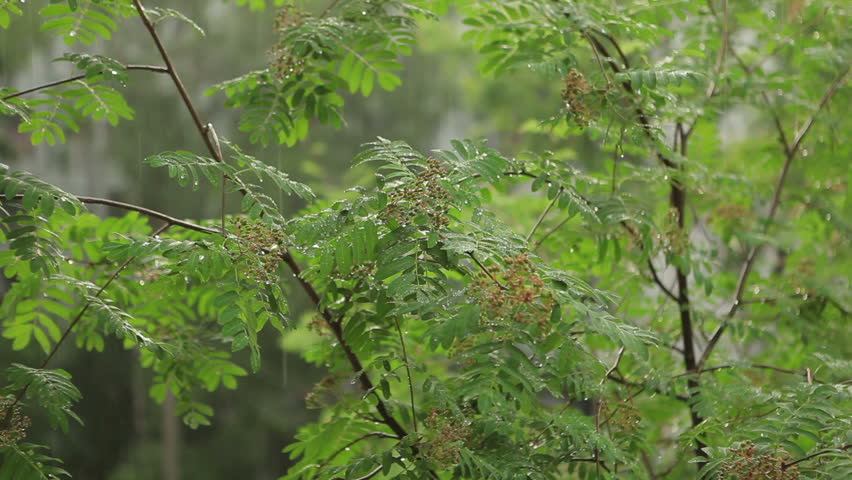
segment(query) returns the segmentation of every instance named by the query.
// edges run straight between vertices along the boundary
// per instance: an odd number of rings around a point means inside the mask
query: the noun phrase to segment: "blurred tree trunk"
[[[175,397],[169,391],[163,404],[161,455],[161,468],[163,480],[180,480],[181,476],[180,451],[180,421],[176,414],[176,409],[177,403]]]

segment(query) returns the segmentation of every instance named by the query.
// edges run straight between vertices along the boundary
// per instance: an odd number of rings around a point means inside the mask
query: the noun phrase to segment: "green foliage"
[[[425,153],[404,142],[377,137],[354,156],[353,165],[374,177],[337,198],[317,197],[308,186],[223,138],[200,118],[169,59],[163,58],[208,152],[175,149],[144,160],[194,191],[208,187],[222,196],[215,219],[188,222],[137,206],[71,195],[31,174],[0,166],[1,268],[12,285],[2,300],[2,335],[15,351],[45,356],[39,369],[15,363],[6,373],[0,424],[3,478],[47,478],[65,474],[37,445],[22,443],[26,428],[18,407],[41,408],[64,431],[81,395],[54,355],[71,338],[78,348],[101,352],[113,336],[150,371],[149,395],[159,403],[173,395],[184,423],[194,429],[214,422],[209,392],[238,388],[238,378],[262,368],[264,335],[272,335],[330,373],[307,397],[323,413],[285,448],[293,463],[283,478],[490,478],[496,479],[629,478],[842,478],[852,472],[850,397],[848,161],[850,150],[841,140],[851,124],[833,105],[848,100],[849,52],[842,4],[747,2],[564,2],[536,1],[455,1],[464,32],[460,37],[480,55],[480,74],[513,80],[540,74],[546,118],[522,118],[510,131],[533,151],[512,156],[479,140],[452,140],[448,149]],[[333,1],[309,11],[298,2],[236,1],[254,11],[278,5],[269,65],[213,86],[207,93],[225,93],[225,105],[242,109],[238,127],[252,143],[293,145],[307,137],[314,122],[342,128],[345,96],[395,90],[401,83],[402,57],[414,53],[418,26],[447,14],[450,1]],[[28,90],[0,89],[0,113],[14,118],[33,144],[64,142],[86,116],[115,125],[135,114],[115,85],[129,85],[128,69],[157,70],[94,54],[66,53],[61,57],[83,73]],[[72,45],[111,39],[120,19],[139,15],[163,51],[156,28],[165,18],[176,18],[203,33],[198,25],[176,10],[144,8],[134,1],[56,1],[38,11],[42,28]],[[316,312],[290,319],[289,298],[300,288]],[[105,203],[131,212],[103,219],[86,212],[82,202]],[[282,195],[295,196],[305,209],[293,215],[282,212]],[[18,5],[0,2],[0,26],[6,29]],[[165,223],[156,232],[142,214]]]
[[[6,371],[8,386],[3,389],[4,395],[15,391],[25,389],[26,393],[26,399],[32,400],[45,410],[53,427],[58,427],[67,432],[68,426],[68,417],[83,423],[71,409],[72,405],[80,400],[82,396],[78,389],[70,382],[71,375],[62,369],[56,370],[36,369],[13,363]]]
[[[47,447],[25,443],[20,445],[0,446],[0,452],[3,456],[4,462],[0,467],[0,474],[4,479],[15,480],[50,480],[62,477],[71,477],[68,472],[54,464],[62,461],[39,452]]]

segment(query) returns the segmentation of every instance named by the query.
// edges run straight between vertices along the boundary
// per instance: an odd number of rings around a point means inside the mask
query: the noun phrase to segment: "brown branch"
[[[49,88],[80,80],[87,78],[88,74],[80,74],[71,77],[51,82],[24,90],[20,91],[4,96],[2,100],[7,100],[25,95]],[[139,70],[150,71],[158,73],[168,73],[167,69],[161,66],[139,65],[128,65],[124,67],[127,70]]]
[[[649,256],[647,263],[652,276],[653,280],[658,286],[665,294],[667,296],[673,300],[678,302],[678,297],[674,295],[674,293],[662,283],[662,281],[659,277],[653,262]]]
[[[849,72],[849,66],[829,85],[818,106],[797,134],[791,146],[786,143],[784,131],[776,114],[772,113],[776,120],[776,124],[785,152],[785,160],[781,173],[777,182],[766,220],[766,229],[774,219],[780,204],[781,195],[791,164],[799,149],[802,142],[812,126],[816,118],[840,88]],[[747,281],[759,252],[763,244],[759,243],[751,248],[741,269],[732,305],[722,322],[711,337],[696,367],[695,371],[700,371],[703,366],[709,358],[721,337],[727,328],[729,322],[739,310]]]
[[[809,460],[822,455],[844,451],[852,449],[852,444],[845,444],[845,445],[835,448],[821,450],[802,458],[782,465],[782,470],[786,470],[790,467]]]
[[[154,24],[150,20],[145,12],[140,0],[133,0],[133,3],[144,25],[148,31],[154,42],[166,67],[166,71],[172,80],[179,94],[191,116],[196,128],[204,141],[211,155],[219,162],[224,163],[224,159],[220,155],[207,132],[205,125],[192,102],[188,93],[176,70],[170,57],[157,32]]]
[[[334,334],[364,392],[375,392],[375,387],[358,358],[344,337],[342,323],[334,318],[328,309],[322,308],[320,313]],[[303,278],[301,268],[288,250],[280,254],[280,258],[287,264],[308,296],[317,307],[321,307],[321,299],[318,293],[310,283]],[[386,405],[376,394],[377,403],[376,408],[384,424],[388,426],[400,439],[406,436],[407,432],[389,412]]]
[[[154,42],[166,66],[168,73],[172,80],[210,154],[218,162],[225,163],[224,159],[212,140],[205,123],[201,119],[168,54],[153,24],[146,14],[140,0],[133,0],[134,5],[142,21]],[[320,313],[333,332],[353,371],[358,378],[362,389],[366,392],[374,392],[375,388],[360,361],[344,337],[341,320],[335,320],[329,311],[323,307]],[[316,306],[320,308],[321,300],[317,292],[310,283],[303,278],[301,269],[289,249],[281,253],[280,257],[288,266],[305,292]],[[375,394],[377,401],[376,408],[384,423],[400,438],[405,437],[408,433],[390,413],[385,403]]]
[[[197,231],[202,233],[215,234],[220,232],[215,230],[186,221],[175,218],[163,213],[143,207],[114,200],[102,198],[83,196],[74,196],[81,202],[87,204],[96,204],[113,207],[125,210],[138,212],[149,217],[164,221],[169,224],[182,227],[189,230]],[[0,200],[18,200],[23,199],[23,194],[18,194],[10,199],[7,199],[5,195],[0,194]]]

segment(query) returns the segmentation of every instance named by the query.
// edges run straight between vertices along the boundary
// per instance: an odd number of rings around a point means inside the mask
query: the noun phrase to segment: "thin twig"
[[[96,204],[118,208],[125,210],[138,212],[149,217],[164,221],[169,224],[191,230],[209,234],[215,234],[219,233],[218,231],[186,221],[178,219],[157,211],[143,207],[114,200],[102,198],[83,196],[74,196],[81,202],[87,204]],[[21,200],[24,194],[18,194],[8,200],[5,195],[0,194],[0,200],[8,201],[11,200]]]
[[[467,254],[484,273],[502,290],[508,290],[508,288],[504,285],[495,277],[493,275],[474,255],[473,252],[467,252]]]
[[[559,230],[562,226],[574,217],[574,215],[571,215],[559,222],[556,226],[551,229],[536,242],[532,250],[537,250],[543,243],[545,241],[554,233]]]
[[[703,368],[698,372],[684,372],[671,377],[676,378],[687,376],[728,369],[743,368],[750,368],[770,370],[791,375],[802,376],[811,383],[825,383],[815,378],[809,368],[807,368],[803,371],[799,371],[785,368],[763,363],[754,363],[750,364],[744,365],[727,364]]]
[[[603,384],[606,379],[611,375],[617,371],[625,350],[625,346],[621,346],[617,352],[616,358],[613,364],[607,371],[604,377],[599,384]]]
[[[846,444],[836,448],[828,449],[824,449],[799,459],[782,465],[782,470],[786,470],[790,467],[809,460],[822,455],[844,451],[852,449],[852,444]]]
[[[652,276],[653,280],[664,293],[668,297],[677,302],[678,298],[671,290],[664,285],[662,281],[659,277],[655,267],[651,258],[649,256],[647,263]]]
[[[225,219],[226,211],[226,188],[227,176],[223,171],[222,176],[222,181],[220,197],[221,229],[223,237],[226,233],[226,223]],[[214,145],[216,149],[217,154],[220,159],[224,160],[224,156],[222,154],[221,145],[215,129],[212,123],[208,123],[206,127],[208,134],[212,136]]]
[[[3,97],[2,100],[7,100],[25,95],[49,88],[87,78],[88,74],[80,74],[64,79],[55,81],[20,91],[8,95]],[[127,70],[139,70],[150,71],[158,73],[168,73],[168,69],[160,66],[142,65],[128,65],[124,67]]]
[[[315,474],[313,478],[317,478],[321,469],[328,465],[336,457],[356,444],[362,441],[373,437],[389,439],[397,439],[396,436],[383,432],[370,432],[362,435],[348,442],[322,461],[317,467],[318,472]]]
[[[418,431],[416,415],[415,400],[414,390],[407,352],[403,334],[398,318],[395,318],[395,324],[398,334],[402,350],[404,363],[408,380],[408,384],[410,396],[410,405],[414,432]]]
[[[548,204],[544,211],[540,215],[529,233],[526,239],[527,243],[529,243],[531,239],[547,215],[556,203],[564,190],[561,186],[559,190],[554,197]]]

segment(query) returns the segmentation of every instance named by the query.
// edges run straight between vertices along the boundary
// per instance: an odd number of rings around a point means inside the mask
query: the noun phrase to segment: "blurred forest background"
[[[405,141],[421,151],[449,147],[449,139],[483,137],[508,157],[529,150],[553,149],[564,158],[575,158],[575,166],[595,169],[594,144],[581,137],[565,140],[539,132],[536,124],[559,109],[561,80],[521,71],[498,80],[482,78],[476,71],[477,56],[472,47],[461,42],[463,27],[459,21],[423,24],[413,57],[404,58],[403,85],[393,92],[377,91],[368,100],[355,93],[346,99],[345,126],[341,131],[315,124],[307,140],[295,146],[253,147],[236,128],[238,111],[223,109],[224,96],[203,97],[209,86],[265,65],[273,40],[274,11],[252,12],[231,2],[197,0],[161,1],[159,6],[177,8],[202,26],[206,38],[181,22],[166,22],[158,29],[202,115],[222,130],[217,133],[242,145],[247,152],[311,185],[320,196],[339,199],[346,189],[372,180],[368,170],[348,168],[362,144],[381,137]],[[173,404],[158,405],[148,397],[146,371],[116,342],[108,343],[104,353],[63,348],[55,365],[71,372],[84,397],[76,409],[87,426],[72,424],[69,436],[47,429],[47,422],[33,421],[32,437],[45,440],[77,479],[103,480],[275,478],[286,471],[289,459],[282,451],[300,426],[314,419],[315,412],[305,407],[305,394],[325,373],[288,352],[299,345],[280,345],[272,335],[265,337],[264,367],[258,374],[243,378],[238,391],[219,391],[208,396],[217,413],[212,426],[189,431],[173,413]],[[110,198],[159,210],[180,218],[217,217],[219,200],[217,191],[193,192],[169,180],[165,169],[142,168],[142,159],[158,152],[179,149],[205,151],[168,78],[133,71],[125,93],[137,117],[115,129],[104,122],[84,124],[80,134],[69,136],[67,145],[31,147],[28,136],[17,132],[14,118],[0,116],[0,162],[31,172],[71,193]],[[22,89],[70,76],[73,64],[49,61],[66,51],[61,39],[38,33],[37,8],[30,8],[6,30],[0,30],[0,84]],[[99,42],[90,49],[78,46],[80,52],[101,54],[134,64],[160,64],[159,58],[139,22],[125,21],[113,42]],[[313,314],[301,292],[293,289],[293,317]],[[0,339],[0,366],[11,363],[11,340]],[[304,206],[291,198],[279,198],[291,214]],[[93,206],[93,213],[122,214]],[[0,294],[8,287],[0,282]]]

